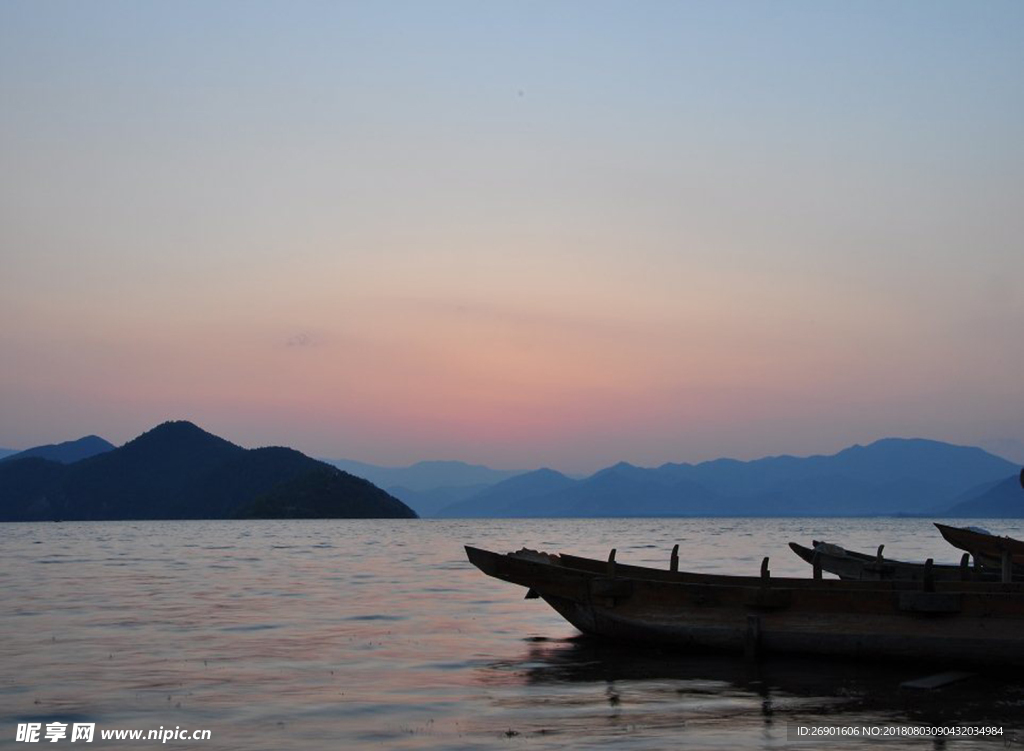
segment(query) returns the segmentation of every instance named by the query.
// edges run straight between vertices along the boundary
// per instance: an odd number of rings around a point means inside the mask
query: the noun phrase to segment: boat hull
[[[880,581],[903,580],[922,583],[929,576],[935,581],[999,581],[1001,571],[976,565],[972,567],[965,562],[960,565],[934,564],[930,568],[923,564],[878,557],[852,551],[844,551],[840,555],[820,546],[810,548],[791,542],[788,547],[808,564],[819,566],[822,571],[834,574],[844,580],[861,581]]]
[[[955,547],[969,553],[986,566],[997,569],[1001,567],[1004,554],[1009,555],[1015,567],[1024,567],[1024,542],[1012,538],[976,532],[970,529],[950,526],[938,523],[934,524],[945,540]]]
[[[660,644],[687,649],[707,649],[754,654],[767,652],[798,653],[878,659],[939,660],[945,663],[994,663],[1024,665],[1024,597],[1018,584],[998,585],[966,583],[951,587],[939,582],[929,593],[908,582],[861,582],[709,576],[642,569],[659,578],[644,578],[635,573],[640,567],[614,567],[613,571],[598,572],[604,562],[590,561],[589,570],[562,565],[558,557],[536,558],[515,554],[503,555],[466,547],[470,561],[488,575],[530,588],[581,632],[598,637]]]

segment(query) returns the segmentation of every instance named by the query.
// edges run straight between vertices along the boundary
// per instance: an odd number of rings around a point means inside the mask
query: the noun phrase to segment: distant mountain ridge
[[[4,456],[0,455],[0,461],[29,458],[40,458],[58,462],[64,464],[72,463],[113,450],[115,446],[101,437],[94,435],[90,435],[78,439],[55,444],[42,445]]]
[[[531,504],[533,499],[541,498],[571,485],[575,482],[565,475],[552,469],[544,468],[512,477],[485,489],[465,500],[445,507],[437,512],[436,516],[450,518],[469,516],[505,517],[524,515],[543,515],[530,513],[534,510]]]
[[[440,487],[450,487],[493,484],[523,472],[525,470],[499,470],[481,465],[475,465],[453,460],[437,461],[422,461],[411,465],[395,467],[376,465],[345,459],[322,459],[326,462],[342,470],[369,480],[382,487],[399,486],[415,491],[431,490]]]
[[[948,508],[958,496],[983,484],[1001,480],[1018,469],[1011,462],[974,447],[964,447],[923,439],[887,438],[865,446],[852,446],[835,454],[804,457],[780,456],[748,461],[721,459],[695,464],[665,464],[655,468],[641,468],[622,462],[581,480],[533,477],[529,482],[515,477],[436,512],[442,517],[707,516],[854,516],[936,512]]]
[[[416,514],[400,501],[370,483],[290,449],[279,447],[245,449],[182,420],[162,424],[120,447],[68,465],[39,457],[12,457],[0,463],[0,521],[65,520],[265,518],[375,517],[410,518]]]
[[[498,470],[486,466],[470,464],[459,461],[423,461],[407,466],[393,467],[376,465],[345,459],[322,459],[327,463],[356,476],[364,478],[377,485],[409,505],[421,515],[433,515],[437,510],[466,498],[510,477],[522,474],[525,470]]]
[[[404,467],[386,467],[342,460],[319,462],[291,449],[276,447],[247,450],[183,421],[162,424],[118,449],[97,436],[0,455],[0,519],[225,518],[251,516],[408,516],[414,514],[444,517],[793,516],[928,515],[960,517],[1024,517],[1024,493],[1017,478],[1019,466],[979,449],[923,439],[886,438],[865,446],[855,445],[831,455],[765,457],[751,462],[725,458],[693,464],[671,462],[649,469],[621,462],[586,477],[572,477],[548,468],[521,473],[454,461],[427,461]],[[377,478],[378,483],[405,481],[408,485],[389,485],[386,492],[331,463]]]
[[[490,483],[465,486],[446,486],[420,491],[413,490],[400,486],[390,486],[386,488],[387,492],[406,503],[421,516],[435,516],[438,511],[472,496],[490,487]]]
[[[982,488],[955,504],[946,512],[946,516],[957,518],[1024,518],[1024,471],[1019,475],[1011,476]]]

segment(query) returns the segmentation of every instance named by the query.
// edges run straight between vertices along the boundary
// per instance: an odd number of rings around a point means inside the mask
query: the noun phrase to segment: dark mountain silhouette
[[[0,521],[51,519],[57,517],[47,494],[47,489],[59,487],[61,480],[66,472],[66,466],[54,461],[30,457],[19,461],[0,463]]]
[[[356,477],[329,465],[323,464],[286,482],[278,484],[260,495],[251,503],[243,507],[238,515],[245,518],[330,518],[339,516],[339,499],[344,499],[344,518],[413,518],[417,515],[408,506],[384,492],[365,479]]]
[[[944,515],[956,518],[1024,518],[1024,487],[1022,487],[1022,475],[1015,475],[982,488],[974,497],[963,499],[947,510]]]
[[[20,452],[13,452],[7,456],[0,455],[0,461],[9,461],[27,458],[37,458],[50,460],[65,464],[72,463],[113,450],[115,446],[104,439],[93,434],[79,439],[65,442],[34,447]]]
[[[0,448],[0,461],[7,457],[14,454],[21,453],[19,450],[4,448]]]
[[[577,482],[566,477],[560,487],[537,490],[528,485],[520,495],[509,481],[438,511],[438,516],[642,516],[646,515],[725,516],[846,516],[921,513],[947,507],[959,496],[971,488],[1003,478],[1016,467],[1011,463],[977,448],[956,446],[927,439],[884,439],[866,446],[854,446],[833,455],[805,457],[781,456],[749,461],[722,459],[696,464],[667,464],[647,470],[623,462]],[[499,501],[491,494],[501,488]]]
[[[407,506],[365,480],[353,476],[287,448],[274,447],[248,450],[202,430],[189,422],[166,422],[121,447],[68,465],[36,457],[0,462],[0,520],[79,519],[201,519],[246,517],[415,517]]]

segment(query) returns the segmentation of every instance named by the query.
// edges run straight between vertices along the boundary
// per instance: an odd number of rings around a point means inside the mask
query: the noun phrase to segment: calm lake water
[[[540,600],[524,601],[524,589],[485,577],[465,561],[464,543],[506,552],[524,546],[602,557],[615,546],[619,562],[667,566],[672,545],[679,542],[682,569],[756,575],[763,555],[770,555],[773,575],[810,576],[809,568],[787,549],[788,540],[826,539],[871,552],[881,542],[893,557],[955,563],[960,559],[927,521],[894,519],[619,519],[607,520],[222,521],[0,524],[0,747],[33,747],[14,742],[18,722],[96,722],[97,739],[86,748],[147,748],[159,742],[99,741],[100,728],[204,728],[213,731],[208,742],[168,741],[166,748],[298,749],[357,748],[415,749],[670,748],[867,748],[863,742],[804,743],[788,739],[790,723],[990,723],[1004,726],[1005,734],[996,740],[884,741],[882,748],[1024,748],[1024,678],[984,675],[930,693],[901,689],[900,682],[923,675],[919,668],[791,660],[751,663],[738,658],[631,649],[585,640]],[[987,521],[987,528],[1024,539],[1024,523]]]

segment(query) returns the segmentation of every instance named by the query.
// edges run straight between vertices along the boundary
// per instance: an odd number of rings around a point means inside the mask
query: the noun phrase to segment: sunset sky
[[[1024,2],[273,2],[4,2],[0,17],[0,446],[19,448],[97,433],[118,444],[167,419],[187,419],[242,445],[286,444],[313,455],[394,464],[449,457],[501,467],[588,471],[621,459],[644,465],[727,456],[826,453],[886,436],[917,436],[997,448],[1012,459],[1024,453]]]

